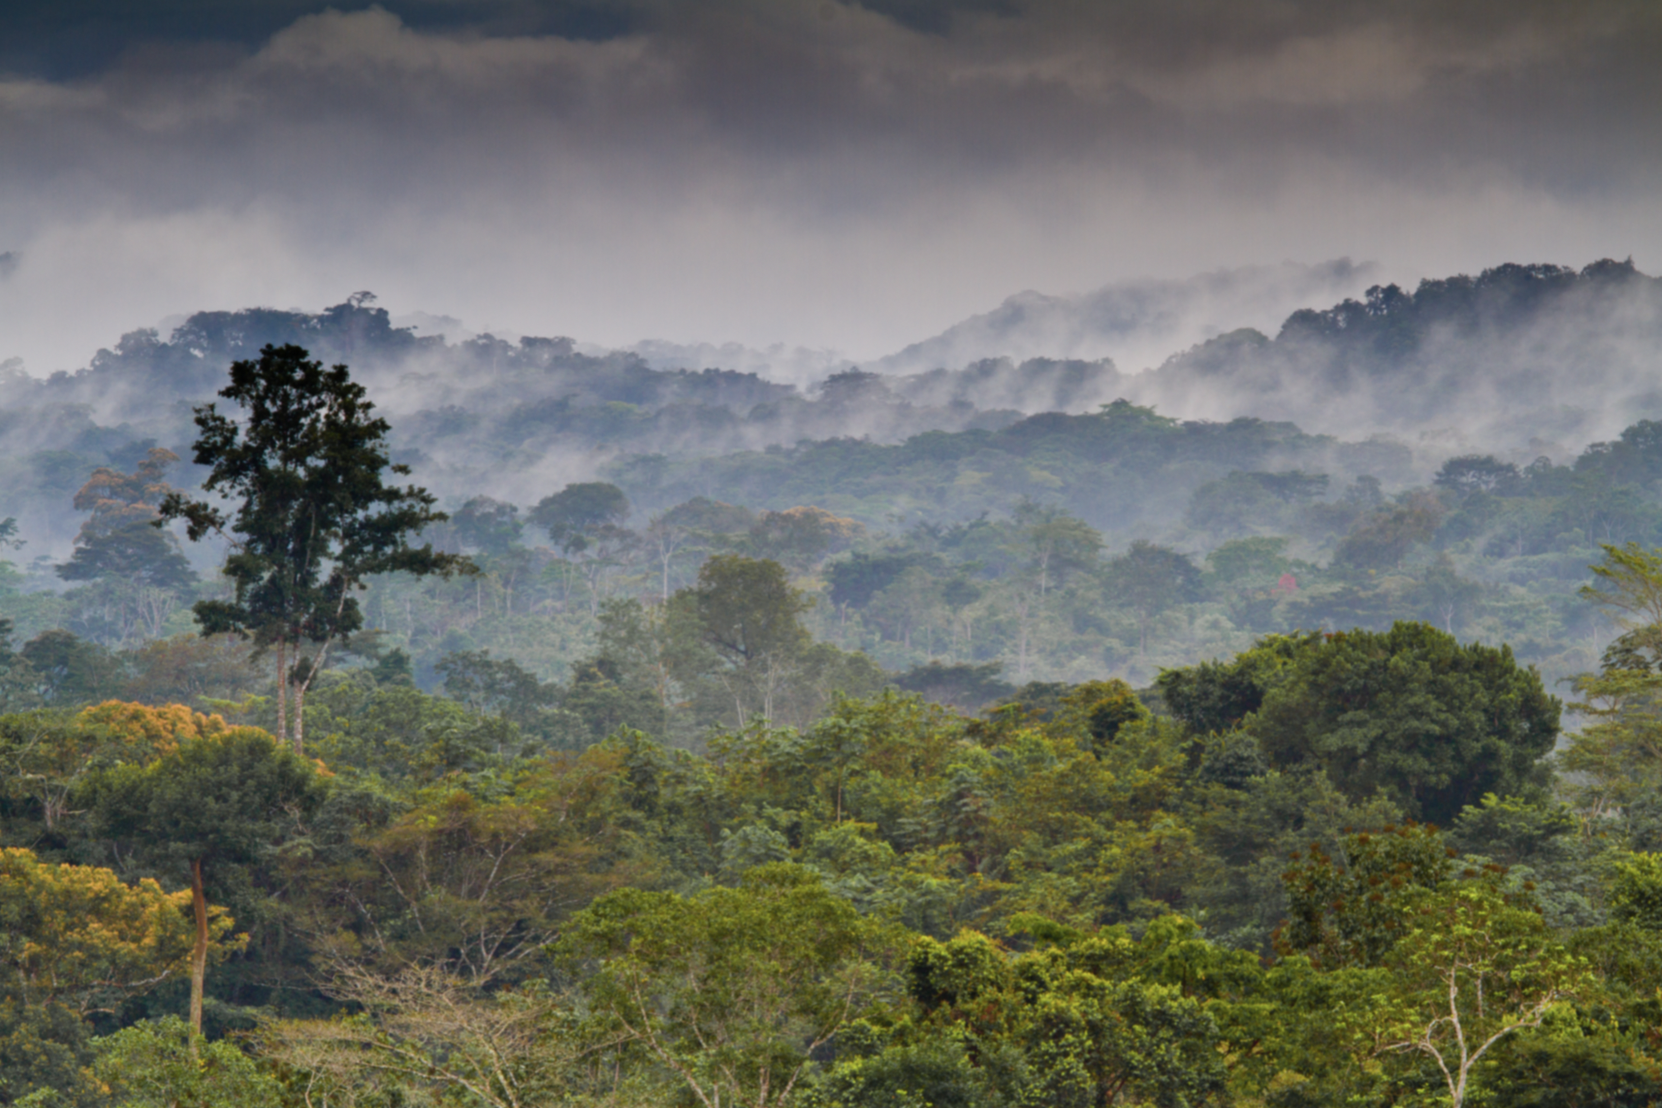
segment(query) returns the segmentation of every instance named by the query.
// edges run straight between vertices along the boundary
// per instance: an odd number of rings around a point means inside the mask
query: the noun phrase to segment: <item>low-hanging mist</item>
[[[1184,421],[1258,420],[1250,451],[1217,453],[1185,478],[1178,500],[1143,506],[1035,475],[908,502],[908,510],[944,521],[1007,508],[1022,495],[1064,504],[1099,527],[1152,535],[1181,515],[1182,497],[1233,469],[1329,472],[1336,484],[1370,473],[1392,489],[1423,480],[1451,455],[1490,452],[1521,466],[1544,454],[1558,463],[1662,409],[1657,388],[1662,284],[1626,263],[1499,266],[1479,274],[1427,281],[1411,292],[1387,285],[1354,290],[1373,270],[1346,262],[1206,274],[1187,281],[1114,286],[1082,297],[1014,297],[1003,307],[864,367],[804,351],[649,344],[612,352],[562,337],[443,336],[400,326],[366,293],[318,313],[262,309],[194,314],[168,332],[133,330],[77,372],[34,379],[13,361],[0,370],[0,453],[14,478],[0,515],[17,517],[41,552],[60,549],[74,529],[62,506],[93,465],[124,462],[158,443],[188,458],[193,404],[211,400],[231,359],[252,357],[264,343],[299,343],[327,361],[346,361],[393,421],[398,451],[426,484],[454,503],[477,493],[527,505],[569,482],[606,477],[624,484],[644,512],[722,487],[773,464],[753,452],[801,454],[804,443],[855,440],[933,451],[931,435],[993,436],[948,452],[1025,458],[1053,413],[1088,414],[1123,400]],[[762,479],[748,493],[759,507],[789,507],[789,496],[829,497],[873,524],[894,506],[852,477],[841,490]],[[1154,348],[1161,339],[1197,342],[1138,373],[1103,353]],[[1310,288],[1339,300],[1287,303]],[[1006,463],[989,461],[965,472],[997,472]],[[1262,323],[1265,311],[1287,312],[1277,325]]]

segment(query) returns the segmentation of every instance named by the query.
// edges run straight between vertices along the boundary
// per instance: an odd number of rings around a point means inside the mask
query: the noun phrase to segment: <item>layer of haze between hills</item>
[[[0,515],[15,515],[40,550],[66,545],[75,522],[63,505],[90,464],[122,463],[157,443],[188,457],[192,405],[212,398],[231,359],[253,356],[264,343],[298,342],[326,360],[348,362],[392,422],[401,460],[415,465],[419,481],[449,500],[480,493],[525,504],[575,480],[610,479],[627,489],[638,511],[653,512],[692,495],[744,496],[755,509],[814,502],[876,524],[902,516],[949,521],[1005,511],[1022,495],[1058,504],[1106,531],[1160,537],[1194,487],[1234,470],[1323,472],[1342,482],[1369,473],[1389,488],[1423,483],[1447,457],[1482,452],[1524,465],[1543,454],[1558,462],[1662,408],[1662,283],[1623,262],[1599,261],[1581,268],[1511,264],[1404,288],[1374,284],[1375,267],[1341,261],[1217,271],[1182,281],[1141,281],[1068,297],[1026,293],[881,360],[858,366],[825,352],[645,342],[629,350],[598,350],[571,339],[468,334],[455,319],[393,316],[364,293],[317,313],[263,309],[192,314],[170,330],[131,331],[80,371],[33,379],[17,361],[0,364],[0,457],[16,479]],[[1102,406],[1122,400],[1172,418],[1221,424],[1216,450],[1190,451],[1157,503],[1131,504],[1043,462],[1056,443],[1099,437]],[[860,473],[780,476],[793,455],[852,439],[869,447]],[[879,447],[941,461],[953,488],[906,487]]]

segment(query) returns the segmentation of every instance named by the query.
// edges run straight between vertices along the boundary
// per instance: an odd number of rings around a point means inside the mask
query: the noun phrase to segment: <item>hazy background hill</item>
[[[709,553],[734,550],[782,560],[817,603],[810,624],[820,641],[864,652],[891,673],[932,662],[1003,667],[1016,678],[1081,680],[1112,673],[1146,682],[1159,668],[1241,649],[1262,632],[1430,619],[1455,632],[1505,642],[1555,675],[1586,669],[1605,639],[1575,596],[1603,542],[1662,541],[1662,434],[1657,423],[1662,282],[1609,260],[1581,268],[1514,265],[1292,309],[1270,331],[1237,325],[1301,288],[1368,280],[1363,266],[1279,267],[1065,298],[1020,298],[889,361],[858,368],[828,352],[643,344],[611,351],[563,337],[477,335],[440,316],[402,327],[366,293],[316,313],[265,309],[198,313],[169,328],[128,332],[79,371],[37,379],[7,362],[0,394],[0,514],[26,546],[0,552],[0,613],[22,638],[60,627],[114,648],[190,631],[188,600],[212,584],[221,552],[206,543],[186,546],[202,582],[161,595],[147,622],[132,619],[118,580],[73,587],[57,574],[84,519],[70,503],[98,466],[131,473],[155,446],[186,458],[166,479],[194,486],[192,405],[212,400],[230,361],[288,342],[350,367],[391,421],[394,455],[463,522],[431,538],[483,558],[488,578],[441,588],[393,579],[372,591],[375,625],[411,654],[423,682],[454,652],[491,649],[554,681],[595,648],[603,601],[655,602],[692,581]],[[554,494],[576,482],[610,482],[626,506],[603,556],[561,549],[533,520]],[[1219,332],[1136,373],[1089,343],[1187,330]]]
[[[1662,283],[1625,262],[1604,260],[1578,270],[1558,265],[1503,265],[1472,275],[1424,281],[1411,291],[1392,285],[1362,287],[1375,269],[1346,262],[1224,271],[1178,282],[1118,286],[1075,298],[1024,294],[864,369],[914,374],[901,389],[906,395],[957,396],[984,405],[1036,409],[1021,397],[1046,401],[1051,409],[1076,411],[1121,396],[1185,419],[1226,420],[1244,416],[1297,422],[1306,429],[1359,438],[1388,433],[1423,448],[1429,456],[1479,450],[1568,456],[1589,442],[1615,435],[1635,418],[1662,414]],[[1044,359],[1097,359],[1059,391],[1024,388],[1016,363]],[[1299,307],[1268,325],[1247,323],[1302,294],[1309,303],[1330,290],[1343,296],[1328,308]]]
[[[1289,311],[1272,335],[1247,325],[1288,303],[1361,285],[1374,271],[1346,261],[1214,272],[1182,282],[1139,282],[1069,298],[1026,294],[881,361],[857,368],[829,352],[643,343],[630,350],[601,350],[565,337],[472,336],[451,319],[402,328],[366,293],[315,313],[266,309],[196,313],[170,331],[130,331],[78,372],[31,378],[16,361],[0,364],[0,518],[14,515],[39,552],[61,548],[75,527],[66,502],[94,465],[126,465],[154,444],[188,456],[192,405],[211,399],[230,360],[254,356],[264,343],[300,343],[325,360],[347,362],[393,421],[400,457],[417,466],[421,480],[452,501],[479,493],[528,504],[571,481],[609,475],[650,511],[670,496],[723,494],[734,480],[760,508],[817,496],[872,524],[898,509],[946,520],[1005,510],[1022,496],[1063,505],[1098,526],[1145,535],[1182,516],[1190,493],[1233,470],[1310,469],[1343,483],[1370,473],[1389,489],[1424,479],[1450,455],[1487,451],[1524,466],[1543,454],[1559,462],[1662,409],[1662,283],[1618,261],[1586,266],[1514,265],[1422,283],[1412,292],[1388,285]],[[1087,414],[1121,397],[1181,421],[1265,420],[1260,430],[1181,435],[1145,458],[1097,445],[1098,426],[1032,419],[1045,412]],[[933,432],[969,438],[920,440],[878,466],[929,459],[926,484],[880,489],[885,470],[825,468],[826,448],[801,453],[796,444],[851,439],[897,445]],[[1140,473],[1164,473],[1159,497],[1091,487],[1105,450]],[[1218,331],[1142,372],[1129,372],[1138,349]],[[781,478],[782,450],[821,461]],[[1253,442],[1249,456],[1215,444]]]
[[[1003,357],[1018,361],[1036,357],[1108,360],[1131,372],[1158,365],[1174,352],[1240,327],[1273,329],[1294,310],[1360,295],[1377,277],[1379,266],[1339,258],[1312,266],[1291,263],[1220,270],[1180,280],[1148,280],[1116,283],[1084,294],[1051,295],[1029,290],[1009,297],[995,309],[975,316],[864,367],[880,372],[902,374],[944,367],[959,367],[988,358]]]
[[[1553,265],[1504,265],[1470,276],[1422,281],[1414,291],[1379,286],[1325,310],[1305,309],[1291,314],[1273,339],[1249,329],[1222,335],[1173,358],[1131,387],[1136,399],[1191,418],[1227,418],[1243,415],[1290,419],[1339,434],[1387,433],[1446,441],[1450,450],[1507,448],[1535,438],[1540,453],[1565,453],[1662,410],[1662,282],[1637,271],[1631,263],[1605,260],[1579,270]]]

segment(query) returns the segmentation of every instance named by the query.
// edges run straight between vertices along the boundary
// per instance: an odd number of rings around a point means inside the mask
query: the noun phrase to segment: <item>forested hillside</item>
[[[1562,444],[1610,436],[1638,415],[1658,415],[1658,350],[1662,343],[1662,282],[1637,271],[1630,262],[1604,260],[1579,270],[1553,265],[1503,265],[1472,276],[1422,280],[1412,292],[1393,285],[1370,288],[1363,300],[1292,313],[1273,339],[1249,330],[1225,334],[1172,359],[1150,376],[1138,398],[1165,407],[1183,400],[1185,414],[1212,418],[1245,414],[1293,419],[1336,431],[1383,430],[1414,437],[1430,431],[1473,446],[1530,440]]]
[[[1653,992],[1661,957],[1655,623],[1636,626],[1579,686],[1597,720],[1553,758],[1562,706],[1505,648],[1467,645],[1424,623],[1336,635],[1268,636],[1234,659],[1168,671],[1141,696],[1120,681],[1030,687],[974,718],[893,691],[820,704],[799,728],[764,721],[704,733],[697,754],[627,726],[562,752],[538,734],[546,719],[506,672],[459,659],[443,699],[417,692],[394,659],[326,679],[310,704],[304,759],[257,728],[181,705],[96,704],[59,685],[55,705],[1,716],[0,907],[6,921],[0,1066],[7,1102],[109,1104],[108,1096],[189,1095],[192,1103],[266,1105],[395,1103],[645,1105],[711,1098],[769,1105],[1302,1104],[1520,1103],[1644,1105],[1661,1095]],[[1662,581],[1656,558],[1608,562],[1603,598],[1618,607]],[[186,1025],[193,889],[199,893],[204,1041]],[[733,657],[722,690],[764,686]]]
[[[1285,459],[1259,463],[1269,443],[1161,453],[1140,463],[1241,468],[1314,468],[1342,477],[1371,472],[1391,491],[1427,477],[1449,456],[1494,453],[1523,467],[1544,453],[1558,464],[1642,418],[1662,416],[1655,354],[1662,340],[1662,284],[1625,264],[1605,261],[1576,270],[1551,265],[1503,266],[1477,275],[1424,281],[1416,291],[1377,286],[1362,300],[1293,312],[1273,338],[1251,330],[1230,331],[1145,372],[1099,360],[986,358],[893,376],[848,369],[806,389],[700,364],[654,369],[639,355],[582,353],[570,338],[525,338],[511,344],[486,334],[455,344],[397,327],[367,293],[315,314],[267,309],[197,313],[169,334],[133,331],[78,372],[32,379],[15,362],[0,368],[0,516],[16,516],[38,544],[68,541],[63,503],[95,465],[135,461],[151,444],[188,456],[191,405],[210,399],[227,364],[272,344],[298,343],[327,362],[346,361],[394,420],[401,456],[421,464],[425,483],[456,504],[476,493],[527,505],[570,482],[635,468],[627,490],[648,511],[666,507],[650,476],[669,462],[848,438],[895,445],[931,431],[998,431],[1039,413],[1089,414],[1120,398],[1180,420],[1262,419],[1278,426],[1256,434],[1285,441]],[[1033,476],[998,474],[991,503],[931,503],[937,521],[962,522],[964,511],[1006,510],[1023,492],[1061,505],[1098,526],[1121,528],[1137,521],[1096,503],[1041,461]],[[1041,423],[1017,432],[1030,446],[1009,450],[1010,439],[946,447],[935,437],[911,446],[912,456],[941,451],[1030,454],[1058,425]],[[720,468],[693,477],[701,494],[763,508],[754,488],[726,489]],[[1306,435],[1382,445],[1367,462],[1300,440],[1290,420]],[[1193,484],[1162,490],[1149,514],[1156,523],[1179,514]],[[869,491],[853,494],[873,501],[863,523],[880,522],[890,508]],[[1077,437],[1062,449],[1081,454]]]
[[[466,580],[416,582],[394,575],[374,580],[364,604],[383,649],[404,650],[428,689],[447,655],[487,650],[550,683],[568,680],[574,664],[599,656],[607,619],[643,619],[674,592],[693,585],[703,561],[717,552],[772,559],[787,567],[815,638],[902,672],[928,663],[1001,668],[1002,680],[1152,679],[1159,668],[1243,649],[1258,634],[1316,628],[1385,627],[1398,618],[1424,619],[1463,637],[1507,642],[1554,680],[1590,667],[1606,637],[1575,597],[1603,543],[1662,542],[1662,450],[1648,421],[1559,465],[1544,457],[1522,467],[1487,454],[1457,457],[1417,483],[1407,450],[1385,443],[1347,444],[1252,420],[1186,424],[1119,402],[1094,415],[1029,417],[1002,430],[927,434],[893,446],[844,439],[714,458],[632,458],[528,503],[467,496],[428,537],[444,549],[472,556],[484,572]],[[84,471],[57,493],[80,528],[73,557],[28,559],[23,545],[0,577],[0,610],[21,643],[51,631],[75,634],[79,649],[116,652],[109,666],[144,700],[171,694],[146,688],[149,659],[186,647],[190,604],[221,587],[148,528],[120,530],[190,471],[156,447],[136,461]]]
[[[653,369],[634,356],[581,354],[569,340],[421,340],[361,297],[326,312],[199,315],[169,337],[133,334],[79,375],[7,380],[0,613],[0,1105],[754,1105],[766,1108],[1653,1104],[1662,1099],[1662,802],[1662,425],[1644,418],[1572,450],[1519,433],[1485,452],[1318,433],[1282,419],[1192,420],[1097,389],[1138,383],[1091,363],[979,364],[897,379],[844,371],[809,396],[749,373]],[[1299,372],[1313,388],[1436,388],[1437,342],[1505,343],[1607,289],[1648,297],[1649,277],[1597,265],[1585,271],[1503,270],[1292,317],[1276,340],[1233,335],[1157,371],[1166,382]],[[1068,411],[983,410],[973,398],[1014,387]]]
[[[1655,431],[1626,377],[1651,336],[1655,281],[1615,262],[1581,270],[1512,266],[1292,315],[1276,340],[1228,335],[1140,376],[1085,362],[988,362],[897,378],[845,370],[808,395],[748,372],[651,369],[636,355],[582,355],[569,340],[418,339],[362,294],[317,315],[269,310],[198,314],[167,337],[136,331],[80,372],[39,380],[12,374],[0,399],[0,518],[16,520],[0,605],[21,641],[61,628],[98,647],[127,652],[187,630],[189,603],[214,588],[212,545],[183,551],[194,562],[135,577],[130,559],[73,557],[72,539],[102,528],[95,472],[135,477],[155,449],[178,455],[158,480],[188,488],[202,473],[190,465],[190,405],[210,398],[227,364],[269,342],[311,345],[324,360],[345,359],[392,418],[394,451],[457,517],[434,541],[479,558],[484,578],[419,586],[384,578],[367,602],[386,643],[408,652],[426,688],[446,655],[485,649],[555,683],[599,649],[601,601],[662,598],[691,583],[703,558],[720,551],[781,559],[814,605],[804,616],[819,641],[864,652],[895,673],[928,663],[1001,667],[1002,680],[1151,679],[1157,668],[1240,649],[1262,632],[1427,619],[1461,636],[1507,641],[1554,679],[1590,666],[1602,639],[1573,597],[1601,543],[1657,539]],[[1571,450],[1580,409],[1495,429],[1492,450],[1463,452],[1445,438],[1333,437],[1285,421],[1173,419],[1185,404],[1271,396],[1352,397],[1345,411],[1427,422],[1477,404],[1489,417],[1571,387],[1630,417],[1608,441]],[[572,483],[614,486],[623,498],[603,542],[563,546],[537,517],[538,508]],[[1174,397],[1172,410],[1111,398],[1150,390]]]

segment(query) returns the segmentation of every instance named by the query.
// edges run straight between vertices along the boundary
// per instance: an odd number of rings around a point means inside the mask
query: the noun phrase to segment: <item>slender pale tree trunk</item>
[[[312,676],[322,664],[321,652],[317,664],[308,664],[306,678],[295,686],[293,700],[292,748],[297,755],[303,753],[303,733],[304,727],[303,708],[305,695],[311,681]],[[296,664],[300,662],[302,657],[297,651]]]
[[[196,1052],[196,1040],[202,1033],[203,1002],[206,961],[209,935],[201,858],[191,860],[192,882],[192,899],[195,927],[195,943],[192,954],[189,1017],[192,1031],[191,1050],[193,1057]]]
[[[777,661],[769,655],[763,693],[762,716],[764,724],[770,724],[775,716],[774,705],[775,694],[778,688],[779,667]]]
[[[288,683],[287,660],[287,643],[279,640],[277,647],[277,683],[276,687],[277,705],[277,731],[280,742],[288,739],[287,718],[287,687]]]
[[[322,669],[333,640],[332,633],[322,641],[317,658],[307,664],[304,679],[296,686],[294,702],[293,748],[296,754],[303,754],[303,735],[304,725],[303,710],[305,696],[314,678]],[[342,617],[351,582],[343,585],[334,616],[337,628]],[[297,649],[297,663],[301,660]]]
[[[323,642],[315,662],[308,664],[305,679],[296,686],[294,701],[294,709],[293,748],[296,754],[303,754],[303,730],[304,726],[303,709],[305,696],[314,677],[323,667],[327,653],[332,643],[332,637]]]
[[[744,701],[738,680],[734,678],[728,685],[730,694],[734,697],[737,723],[736,730],[742,731],[746,723],[746,717]]]
[[[1017,618],[1018,652],[1018,681],[1026,683],[1028,670],[1028,643],[1031,623],[1030,617],[1031,599],[1023,596],[1015,606]]]

